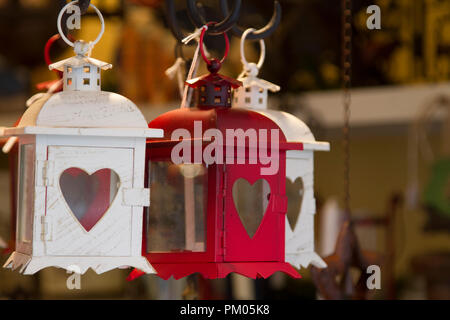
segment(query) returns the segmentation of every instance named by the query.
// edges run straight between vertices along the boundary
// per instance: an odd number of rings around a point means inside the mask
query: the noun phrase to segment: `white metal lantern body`
[[[314,151],[329,151],[330,147],[328,142],[317,142],[310,130],[303,121],[288,113],[274,110],[260,110],[258,112],[268,117],[276,123],[282,130],[288,142],[301,142],[303,145],[303,150],[288,150],[286,156],[286,194],[288,198],[288,211],[286,215],[285,246],[285,260],[295,267],[302,267],[306,268],[311,264],[317,267],[322,268],[326,267],[326,264],[315,251],[314,246],[314,218],[316,211],[316,203],[314,195]]]
[[[147,122],[137,107],[129,100],[117,94],[101,91],[96,82],[87,84],[83,79],[95,79],[100,73],[97,69],[108,69],[110,65],[91,58],[77,56],[51,66],[64,72],[64,91],[47,97],[34,104],[25,112],[19,127],[4,129],[4,136],[19,136],[18,230],[16,250],[5,263],[5,267],[18,268],[25,274],[32,274],[46,267],[54,266],[84,273],[89,267],[98,273],[121,267],[135,267],[148,273],[154,273],[153,268],[141,254],[143,207],[149,205],[149,190],[144,188],[145,145],[147,137],[163,137],[162,129],[148,129]],[[70,74],[72,78],[70,85],[66,85]],[[93,75],[89,73],[87,67],[94,71]],[[80,61],[80,68],[76,69]]]

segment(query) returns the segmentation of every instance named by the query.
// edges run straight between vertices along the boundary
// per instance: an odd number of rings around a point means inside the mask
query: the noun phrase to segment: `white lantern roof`
[[[97,92],[85,91],[65,91],[44,97],[37,101],[26,110],[18,126],[19,127],[33,126],[46,127],[85,128],[148,128],[147,122],[141,112],[135,104],[128,99],[118,94],[104,91]]]
[[[237,79],[243,83],[243,88],[252,87],[263,88],[261,89],[267,90],[272,92],[276,92],[280,90],[280,87],[277,85],[263,79],[258,78],[256,77],[248,76],[244,76]]]
[[[288,142],[302,142],[304,150],[326,151],[330,151],[330,144],[327,142],[323,142],[317,141],[308,126],[304,122],[293,115],[288,113],[276,110],[252,110],[267,117],[276,123],[282,130]]]
[[[49,67],[50,70],[54,70],[63,71],[66,66],[77,68],[79,67],[83,67],[87,64],[89,64],[97,67],[103,70],[107,70],[112,68],[112,64],[95,59],[84,55],[77,55],[67,59],[51,64]]]

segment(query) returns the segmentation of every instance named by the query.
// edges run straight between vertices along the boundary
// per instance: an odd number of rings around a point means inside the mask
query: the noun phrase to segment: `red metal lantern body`
[[[270,119],[254,111],[229,108],[229,95],[221,95],[221,100],[212,98],[202,99],[202,94],[210,90],[230,93],[233,82],[229,83],[227,78],[216,75],[213,83],[206,83],[209,88],[202,88],[206,84],[202,79],[212,79],[210,75],[189,84],[197,88],[198,104],[196,108],[185,108],[172,111],[158,117],[149,124],[150,128],[163,128],[165,133],[164,139],[153,139],[147,142],[147,176],[151,178],[148,186],[151,190],[151,204],[146,215],[144,226],[143,254],[162,278],[167,279],[172,276],[177,279],[199,271],[205,278],[222,278],[233,272],[252,278],[267,277],[280,270],[294,277],[300,277],[294,268],[284,261],[285,251],[285,216],[287,209],[287,200],[285,192],[286,149],[300,149],[302,144],[289,144],[278,126]],[[238,180],[244,179],[250,187],[260,180],[264,180],[266,193],[259,188],[256,195],[241,192],[238,198],[256,196],[254,203],[262,203],[266,197],[267,207],[260,217],[254,212],[246,220],[239,215],[236,205],[236,196],[233,189]],[[190,144],[190,164],[174,164],[172,154],[181,140],[175,136],[180,128],[190,137],[182,141]],[[227,132],[234,130],[261,132],[260,129],[269,133],[265,136],[258,135],[256,144],[247,143],[241,144],[227,141]],[[222,141],[214,140],[223,155],[215,157],[216,163],[208,163],[202,156],[213,142],[206,136],[209,129],[217,130],[223,137]],[[254,159],[261,149],[268,154],[275,151],[279,154],[276,174],[264,175],[261,170],[266,162]],[[255,225],[253,220],[258,221],[253,234],[248,233],[243,224],[247,223]],[[271,130],[277,130],[276,150],[272,149]],[[218,84],[229,86],[225,91],[214,87]]]

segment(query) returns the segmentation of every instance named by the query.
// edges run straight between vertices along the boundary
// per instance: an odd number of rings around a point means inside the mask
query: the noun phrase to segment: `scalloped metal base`
[[[19,268],[19,272],[28,276],[48,267],[53,267],[62,268],[72,272],[75,270],[81,274],[84,274],[89,268],[99,274],[118,268],[131,268],[129,267],[139,268],[142,272],[151,274],[156,272],[144,257],[65,257],[53,256],[37,257],[17,252],[13,252],[6,262],[3,267],[15,270]]]
[[[281,262],[232,262],[228,263],[185,263],[181,264],[173,263],[152,263],[152,265],[156,271],[158,276],[166,280],[172,277],[175,279],[179,279],[195,273],[199,273],[206,279],[213,279],[224,278],[232,272],[254,279],[259,278],[267,278],[276,272],[282,272],[294,278],[301,278],[301,276],[289,263]],[[135,268],[126,279],[131,281],[146,273]]]

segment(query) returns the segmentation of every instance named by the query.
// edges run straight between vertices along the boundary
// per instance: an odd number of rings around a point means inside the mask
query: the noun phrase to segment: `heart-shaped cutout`
[[[260,225],[266,211],[270,198],[270,185],[266,180],[262,179],[257,180],[252,186],[247,180],[241,178],[236,180],[233,186],[233,198],[236,209],[240,217],[242,223],[250,238],[252,238]]]
[[[287,218],[292,231],[295,229],[301,210],[303,201],[304,193],[304,186],[302,178],[298,177],[293,183],[289,178],[286,178],[286,195],[288,199],[288,203]]]
[[[105,214],[114,200],[120,185],[120,181],[119,177],[115,171],[111,169],[101,169],[90,175],[80,168],[73,167],[65,170],[61,175],[59,181],[61,191],[66,202],[73,214],[85,230],[89,232]]]

